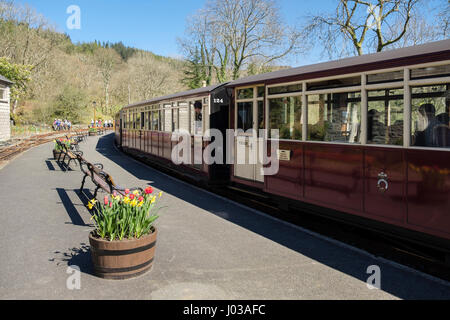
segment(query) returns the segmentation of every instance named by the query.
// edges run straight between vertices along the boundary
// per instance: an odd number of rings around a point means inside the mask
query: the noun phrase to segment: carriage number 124
[[[222,99],[216,99],[218,98],[214,99],[214,102],[215,104],[222,103],[225,101]]]

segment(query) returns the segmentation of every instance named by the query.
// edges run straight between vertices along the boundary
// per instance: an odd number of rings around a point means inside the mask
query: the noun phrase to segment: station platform
[[[86,159],[93,163],[103,163],[105,171],[111,174],[120,186],[145,187],[150,184],[158,191],[163,191],[162,205],[167,206],[156,223],[159,232],[153,269],[139,278],[121,281],[99,279],[93,275],[90,257],[88,235],[93,228],[90,214],[85,205],[89,199],[79,192],[82,176],[78,167],[72,164],[74,171],[66,171],[52,159],[53,144],[49,143],[31,149],[17,157],[0,170],[0,299],[85,299],[89,300],[106,299],[182,299],[205,300],[228,299],[238,300],[275,299],[335,299],[378,300],[407,299],[450,299],[450,283],[393,263],[263,214],[163,174],[125,155],[113,146],[114,134],[97,137],[91,137],[79,145]],[[70,276],[67,272],[69,264],[81,268],[81,289],[69,290],[66,283]],[[381,289],[369,289],[366,282],[370,276],[367,272],[368,266],[379,266],[381,273]],[[93,185],[89,180],[85,186],[85,194],[93,193]]]

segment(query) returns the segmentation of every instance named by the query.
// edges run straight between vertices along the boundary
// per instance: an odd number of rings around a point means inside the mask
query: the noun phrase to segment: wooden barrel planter
[[[97,132],[88,132],[89,137],[90,136],[94,136],[97,135]]]
[[[152,234],[144,236],[139,239],[116,241],[106,241],[95,236],[93,232],[89,235],[89,239],[91,248],[91,255],[94,267],[94,273],[101,278],[119,280],[133,278],[141,275],[150,270],[153,264],[157,234],[157,229],[155,228]]]

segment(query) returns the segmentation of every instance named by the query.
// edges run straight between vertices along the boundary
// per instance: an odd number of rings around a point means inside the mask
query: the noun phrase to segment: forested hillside
[[[153,53],[127,47],[120,43],[103,43],[99,42],[76,44],[66,35],[57,31],[44,17],[28,7],[22,7],[6,1],[0,1],[0,67],[2,73],[21,85],[14,89],[12,100],[12,116],[16,123],[51,123],[53,118],[66,118],[75,123],[87,123],[93,116],[93,105],[95,100],[97,108],[97,115],[110,120],[120,107],[126,104],[185,89],[182,83],[184,61],[158,56]]]

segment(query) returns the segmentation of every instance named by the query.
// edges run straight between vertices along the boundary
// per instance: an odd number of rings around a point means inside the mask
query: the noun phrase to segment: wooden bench
[[[126,189],[116,185],[111,175],[110,175],[103,170],[103,165],[98,163],[96,164],[92,164],[85,160],[81,155],[77,157],[80,163],[80,167],[84,175],[80,191],[81,192],[83,191],[85,182],[87,177],[90,177],[93,183],[96,187],[94,194],[95,199],[100,188],[109,194],[113,194],[115,192],[124,196],[126,195],[125,191]],[[129,188],[130,192],[137,190],[143,192],[143,188]]]
[[[98,135],[102,135],[106,132],[106,128],[102,127],[97,127],[97,133]]]
[[[84,186],[85,183],[87,178],[90,177],[92,178],[91,167],[93,166],[99,169],[99,170],[103,170],[103,165],[99,163],[92,164],[85,160],[82,155],[78,155],[77,158],[79,162],[80,168],[81,171],[84,175],[81,186],[80,191],[81,192],[83,192]]]
[[[83,142],[86,141],[86,134],[83,133],[83,132],[75,130],[75,135],[73,135],[74,139],[79,143],[79,142]]]
[[[79,150],[71,150],[71,149],[67,147],[67,145],[63,143],[58,140],[56,140],[57,143],[61,151],[61,152],[57,160],[59,162],[61,162],[61,158],[63,155],[62,163],[65,164],[65,162],[64,162],[67,157],[68,161],[68,162],[66,166],[69,170],[70,168],[70,163],[73,161],[77,161],[79,156],[83,156],[83,152]],[[76,145],[76,146],[77,147],[73,146],[78,149],[78,145]]]

